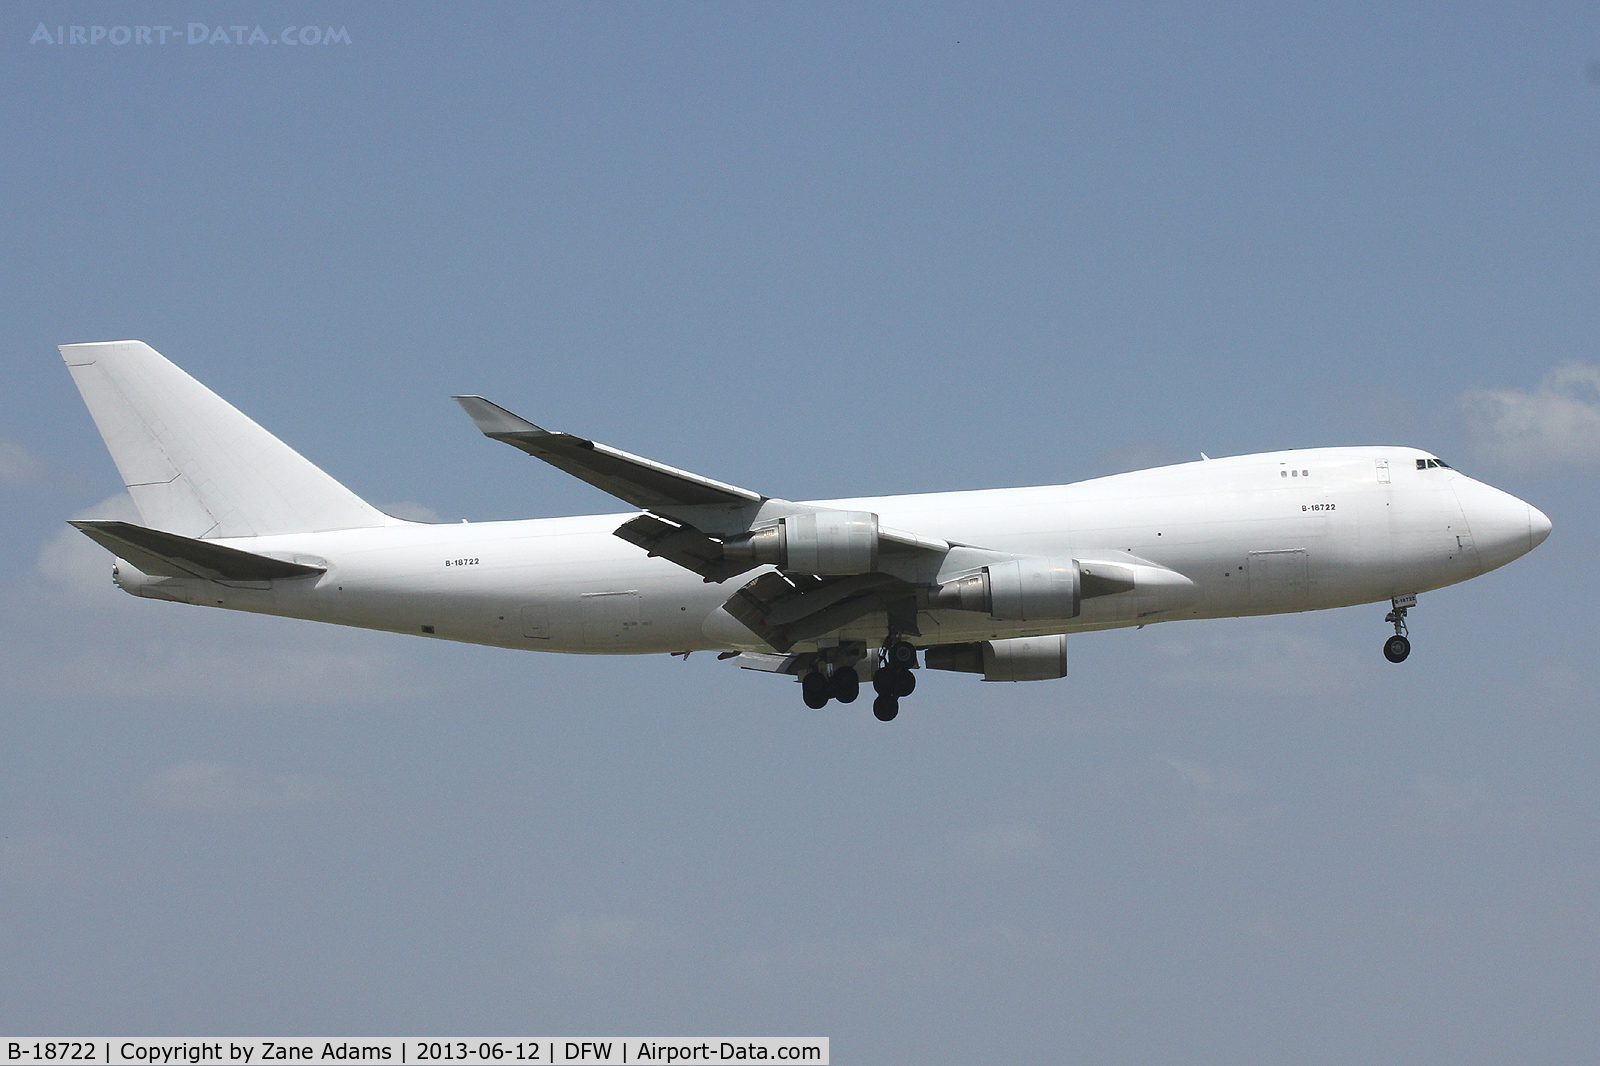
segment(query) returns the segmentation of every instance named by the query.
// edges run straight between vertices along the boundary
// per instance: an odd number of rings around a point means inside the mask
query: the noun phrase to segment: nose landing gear
[[[1416,605],[1416,595],[1406,594],[1392,598],[1392,609],[1385,617],[1385,621],[1394,624],[1395,634],[1385,641],[1383,651],[1386,659],[1392,663],[1401,663],[1410,655],[1411,647],[1407,634],[1406,616],[1409,609]]]

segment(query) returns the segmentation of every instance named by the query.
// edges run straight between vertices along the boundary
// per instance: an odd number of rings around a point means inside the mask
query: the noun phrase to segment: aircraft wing
[[[726,539],[750,529],[753,521],[769,522],[828,509],[784,501],[657,463],[575,435],[548,431],[480,396],[455,396],[456,401],[486,436],[509,444],[648,512],[624,522],[614,533],[618,537],[696,573],[708,583],[719,582],[764,565],[747,557],[731,558],[723,552]],[[916,634],[915,588],[902,577],[892,576],[881,569],[868,573],[827,577],[800,572],[764,573],[742,587],[724,605],[732,615],[775,648],[785,651],[797,642],[826,634],[876,610],[888,611],[897,631]],[[928,560],[942,558],[952,546],[940,539],[876,527],[879,555]]]
[[[453,398],[486,436],[511,445],[641,509],[667,512],[687,506],[761,504],[766,496],[661,464],[572,434],[547,431],[480,396],[457,396]]]

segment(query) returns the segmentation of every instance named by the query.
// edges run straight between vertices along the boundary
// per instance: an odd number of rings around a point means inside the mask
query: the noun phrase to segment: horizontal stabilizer
[[[72,521],[72,525],[96,542],[145,573],[156,576],[232,581],[265,581],[274,579],[312,576],[325,572],[323,568],[282,561],[216,544],[119,521]]]
[[[641,509],[663,511],[694,505],[742,505],[762,502],[760,494],[651,461],[571,434],[547,431],[479,396],[457,396],[453,397],[484,435],[511,445]]]

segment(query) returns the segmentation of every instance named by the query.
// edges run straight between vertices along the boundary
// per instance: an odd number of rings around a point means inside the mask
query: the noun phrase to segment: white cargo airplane
[[[890,721],[914,686],[920,644],[926,668],[976,673],[996,682],[1065,677],[1067,633],[1176,620],[1298,612],[1390,600],[1385,656],[1397,664],[1409,655],[1405,617],[1417,594],[1485,573],[1523,555],[1548,537],[1552,523],[1535,507],[1452,469],[1429,453],[1402,447],[1320,448],[1211,459],[1061,485],[793,503],[688,473],[569,434],[545,430],[478,396],[455,397],[481,431],[619,497],[629,513],[469,524],[418,524],[379,512],[141,341],[70,344],[60,349],[144,522],[79,521],[72,524],[117,556],[112,579],[133,595],[518,649],[613,654],[719,652],[750,668],[797,676],[809,707],[856,700],[863,669],[870,671],[876,717]]]

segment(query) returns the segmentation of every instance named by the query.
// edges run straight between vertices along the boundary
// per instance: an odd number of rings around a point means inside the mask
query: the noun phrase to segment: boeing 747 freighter
[[[994,682],[1065,677],[1067,634],[1169,621],[1310,611],[1388,600],[1386,658],[1399,664],[1411,653],[1405,620],[1418,595],[1501,567],[1543,542],[1552,524],[1538,508],[1451,468],[1429,452],[1394,446],[1319,448],[1216,458],[1054,486],[793,502],[679,470],[568,433],[548,431],[479,396],[454,398],[482,432],[616,496],[630,509],[617,514],[457,524],[412,523],[380,512],[141,341],[65,344],[60,350],[136,505],[142,522],[80,521],[72,524],[114,554],[113,580],[136,596],[518,649],[607,654],[718,652],[745,667],[798,677],[807,706],[854,702],[864,679],[875,689],[874,714],[892,721],[921,668],[974,673]]]

